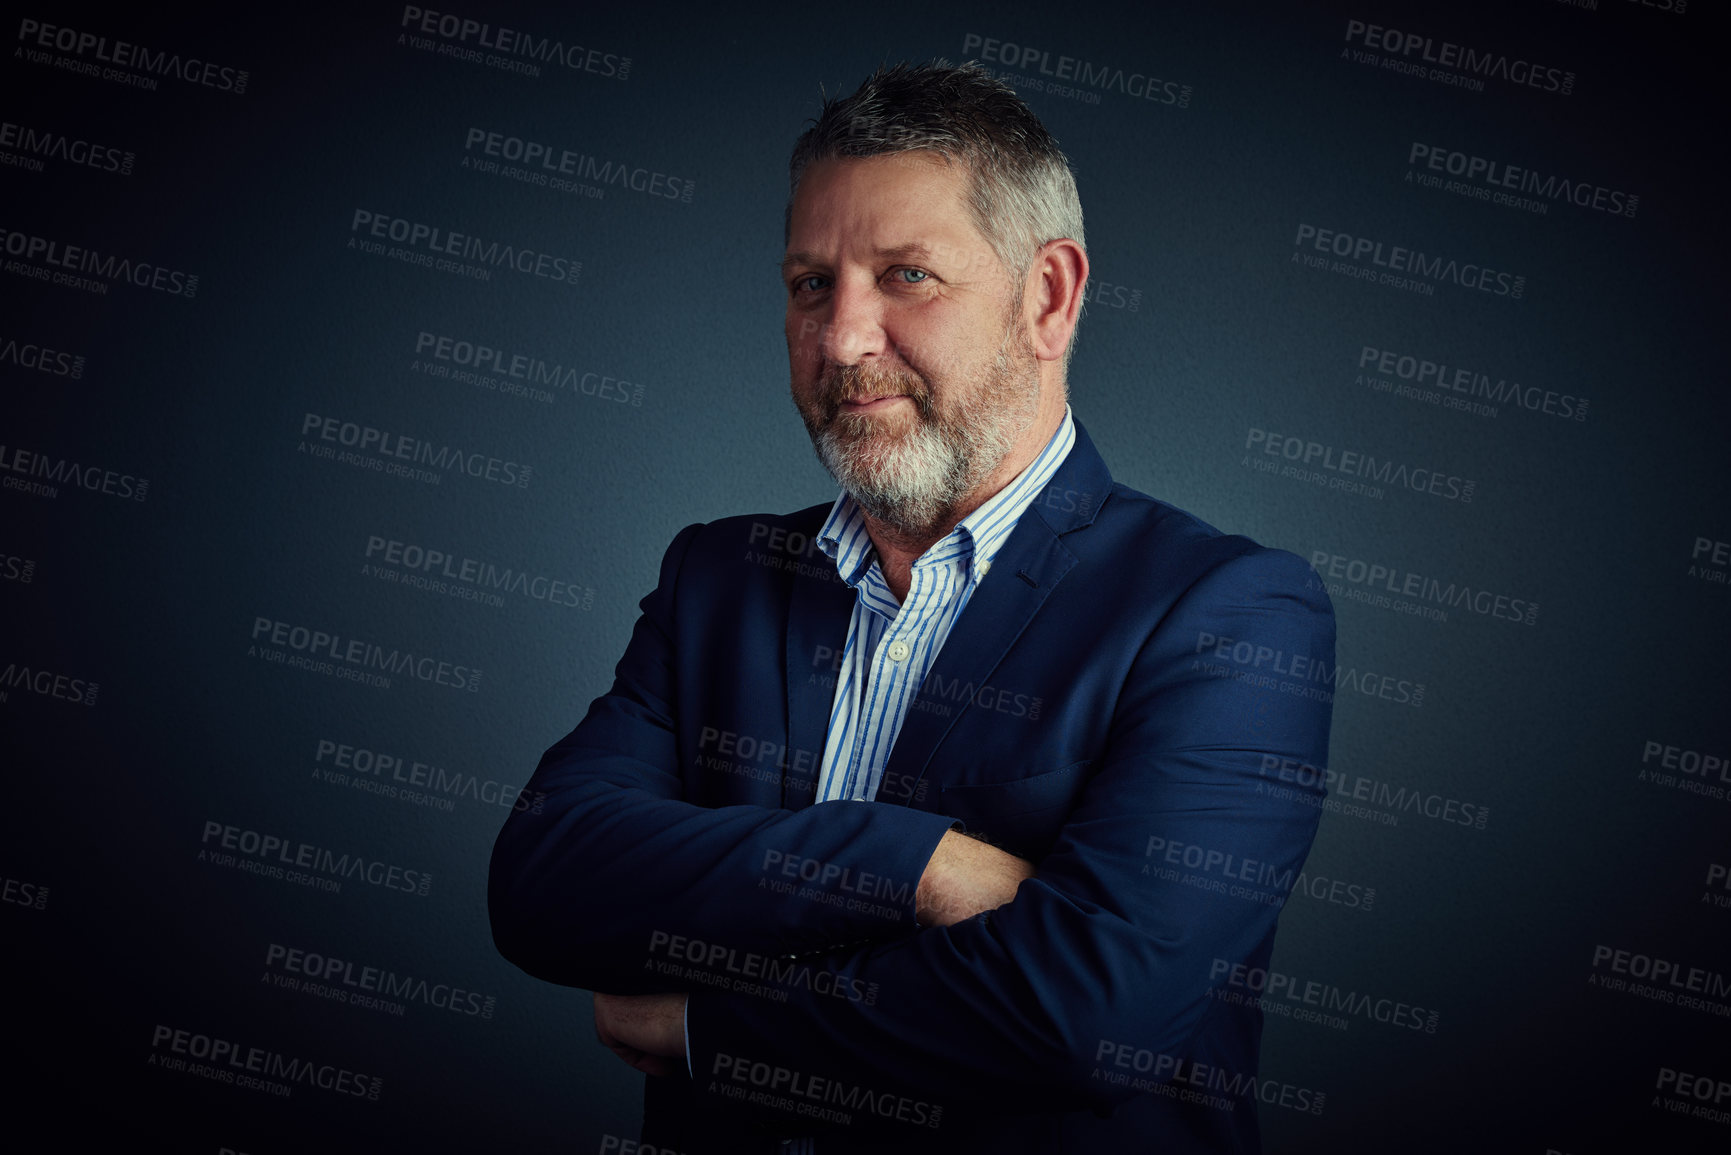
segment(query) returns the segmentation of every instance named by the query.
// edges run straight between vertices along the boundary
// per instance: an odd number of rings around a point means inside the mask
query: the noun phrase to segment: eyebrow
[[[910,242],[902,245],[873,249],[873,255],[879,258],[931,260],[933,253],[929,246],[921,242]],[[824,267],[825,263],[822,258],[812,253],[802,251],[789,253],[781,260],[780,267],[784,275],[792,268],[798,266],[807,266]]]

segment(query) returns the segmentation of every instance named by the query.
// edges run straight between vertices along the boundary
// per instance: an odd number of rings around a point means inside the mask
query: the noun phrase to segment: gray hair
[[[790,236],[793,201],[806,168],[816,161],[839,158],[862,158],[922,150],[965,164],[969,178],[967,200],[973,223],[1017,284],[1027,277],[1036,249],[1052,239],[1069,238],[1086,251],[1082,211],[1073,172],[1058,143],[1013,90],[973,60],[958,66],[939,60],[929,64],[883,66],[847,98],[825,98],[820,114],[797,141],[790,158],[790,187],[783,242]],[[1076,337],[1072,334],[1065,364]]]

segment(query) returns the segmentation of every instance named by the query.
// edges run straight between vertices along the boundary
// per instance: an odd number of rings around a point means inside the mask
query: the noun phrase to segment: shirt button
[[[978,576],[983,577],[989,572],[992,564],[988,561],[984,561],[977,564],[976,569]]]
[[[889,659],[895,662],[905,661],[909,657],[910,649],[906,643],[898,640],[889,644],[886,651]]]

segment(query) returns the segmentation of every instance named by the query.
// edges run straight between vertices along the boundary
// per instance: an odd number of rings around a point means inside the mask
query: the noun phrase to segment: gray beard
[[[1034,422],[1038,407],[1038,376],[1025,326],[1019,319],[1013,331],[1007,332],[992,366],[985,373],[984,388],[956,404],[951,413],[937,414],[929,389],[912,395],[918,409],[918,424],[897,438],[880,434],[877,419],[863,415],[837,413],[820,432],[811,430],[817,456],[845,492],[869,515],[897,532],[914,537],[930,536],[1001,462]],[[1018,343],[1020,356],[1012,356],[1011,346]]]

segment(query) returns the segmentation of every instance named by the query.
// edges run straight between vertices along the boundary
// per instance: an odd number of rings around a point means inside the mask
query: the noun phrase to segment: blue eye
[[[821,285],[813,286],[810,282],[821,282],[823,277],[813,274],[808,274],[795,279],[791,285],[795,292],[803,291],[816,291]]]
[[[930,274],[921,269],[908,267],[896,270],[898,273],[911,274],[918,279],[905,281],[904,283],[915,284],[920,283],[924,280],[929,278]]]

